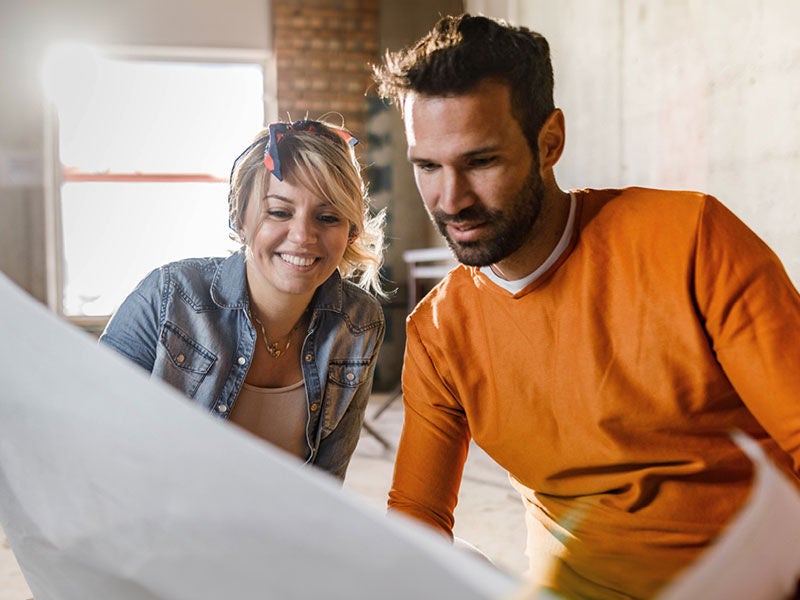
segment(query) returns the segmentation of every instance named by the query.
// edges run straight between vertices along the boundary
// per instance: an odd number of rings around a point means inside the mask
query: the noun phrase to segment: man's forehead
[[[427,141],[441,137],[443,130],[452,133],[465,124],[460,121],[460,115],[451,109],[463,96],[436,96],[414,93],[410,93],[404,98],[403,111],[403,117],[406,137],[409,147],[416,146]]]
[[[434,96],[411,93],[404,99],[403,116],[409,157],[430,159],[443,154],[453,157],[471,155],[489,148],[498,148],[525,142],[521,129],[512,115],[508,98],[498,86],[481,87],[464,94],[444,96]]]
[[[411,92],[405,96],[403,100],[402,113],[406,138],[409,148],[417,145],[417,137],[415,131],[416,122],[419,115],[414,113],[417,106],[421,99],[421,95]]]

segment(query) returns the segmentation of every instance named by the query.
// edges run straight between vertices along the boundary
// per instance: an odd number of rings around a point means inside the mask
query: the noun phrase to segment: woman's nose
[[[316,229],[313,222],[310,218],[300,217],[296,217],[290,224],[288,237],[291,241],[299,244],[311,242],[316,239]]]

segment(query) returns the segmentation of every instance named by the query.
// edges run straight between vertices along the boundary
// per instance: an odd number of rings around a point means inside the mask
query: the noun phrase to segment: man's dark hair
[[[553,94],[553,75],[548,42],[543,36],[524,27],[513,27],[501,20],[463,14],[459,16],[445,16],[438,21],[431,31],[414,44],[397,52],[387,51],[383,65],[372,67],[380,96],[390,100],[401,110],[406,96],[410,92],[432,96],[452,96],[468,92],[483,80],[495,80],[508,85],[510,89],[512,114],[520,125],[533,151],[536,151],[539,130],[554,109]]]

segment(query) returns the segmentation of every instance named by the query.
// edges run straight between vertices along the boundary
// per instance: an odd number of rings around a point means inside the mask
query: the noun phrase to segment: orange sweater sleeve
[[[428,354],[414,321],[409,317],[407,329],[407,338],[402,378],[405,410],[403,429],[396,458],[393,483],[389,495],[388,509],[402,512],[439,530],[451,538],[460,483],[471,437],[463,410],[447,387]]]
[[[706,320],[705,325],[718,360],[743,402],[775,441],[792,457],[794,473],[800,474],[800,296],[789,279],[780,261],[770,248],[726,208],[713,198],[707,197],[698,227],[695,269],[695,289],[700,311]]]

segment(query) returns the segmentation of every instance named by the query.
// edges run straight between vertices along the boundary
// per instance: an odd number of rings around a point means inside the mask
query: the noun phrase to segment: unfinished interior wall
[[[700,190],[716,195],[778,252],[795,284],[800,286],[800,201],[793,192],[800,187],[800,36],[796,33],[800,15],[800,3],[793,0],[732,1],[724,0],[559,0],[495,0],[480,3],[497,16],[507,17],[544,34],[551,44],[556,80],[556,103],[565,111],[567,127],[566,151],[555,171],[562,187],[613,187],[633,185]]]
[[[371,81],[369,63],[374,62],[378,54],[378,0],[273,0],[274,50],[277,73],[278,118],[285,119],[317,118],[332,111],[341,114],[347,127],[361,137],[365,131],[367,111],[365,92]],[[332,121],[337,122],[337,116],[331,115]]]

